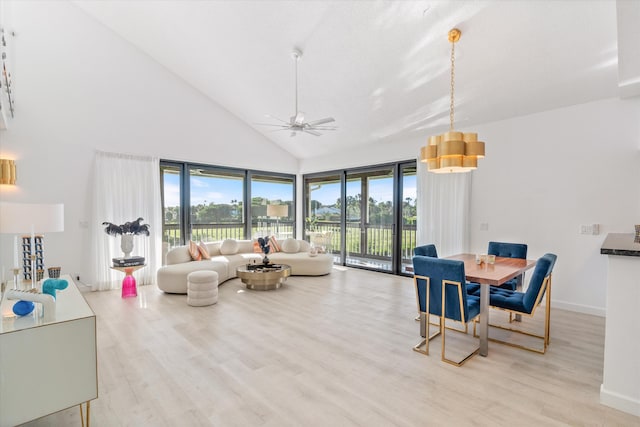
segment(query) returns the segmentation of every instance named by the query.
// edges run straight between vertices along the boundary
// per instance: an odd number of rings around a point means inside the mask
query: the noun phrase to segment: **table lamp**
[[[35,238],[36,233],[59,232],[64,231],[64,204],[33,204],[0,202],[0,233],[9,234],[17,234],[14,238],[14,276],[17,276],[17,271],[19,271],[18,234],[23,234],[30,233],[30,251],[32,288],[35,288],[36,279],[35,262],[36,257]],[[15,284],[17,287],[17,279]]]

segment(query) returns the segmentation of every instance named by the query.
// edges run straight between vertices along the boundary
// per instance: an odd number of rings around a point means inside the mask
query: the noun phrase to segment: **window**
[[[162,161],[160,169],[162,179],[163,239],[167,250],[175,246],[186,244],[190,240],[216,241],[230,238],[237,239],[246,239],[279,233],[282,237],[295,236],[295,175],[219,167],[218,166]]]
[[[215,241],[227,239],[245,239],[245,231],[244,210],[243,206],[245,173],[219,170],[211,167],[189,167],[190,207],[191,240]]]
[[[294,198],[294,178],[283,176],[278,177],[259,174],[251,174],[251,218],[252,236],[256,237],[261,236],[274,235],[280,239],[294,236],[294,215],[295,211]]]

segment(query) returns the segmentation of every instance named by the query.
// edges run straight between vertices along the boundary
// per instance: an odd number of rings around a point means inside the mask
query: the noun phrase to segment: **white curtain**
[[[134,273],[138,285],[155,283],[155,274],[161,263],[161,246],[162,224],[159,159],[154,157],[137,156],[97,151],[95,157],[93,207],[91,227],[92,247],[92,290],[120,289],[124,273],[111,269],[112,258],[123,256],[120,246],[120,237],[106,234],[102,222],[108,222],[119,225],[143,217],[142,223],[150,225],[150,236],[138,235],[134,237],[134,247],[132,255],[145,256],[146,267]]]
[[[436,174],[428,172],[426,166],[418,161],[417,204],[417,246],[434,243],[440,256],[447,256],[455,254],[469,252],[469,217],[472,173]]]

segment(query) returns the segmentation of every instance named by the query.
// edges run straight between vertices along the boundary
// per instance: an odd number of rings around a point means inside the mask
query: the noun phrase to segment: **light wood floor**
[[[237,278],[219,286],[219,303],[206,307],[189,307],[184,296],[164,294],[154,286],[141,287],[138,298],[122,300],[118,291],[86,293],[86,298],[97,315],[99,382],[99,398],[91,403],[91,426],[305,426],[534,425],[538,426],[575,425],[640,426],[640,419],[599,404],[599,389],[602,381],[604,318],[553,309],[551,345],[545,356],[491,343],[488,358],[477,356],[460,368],[440,362],[440,339],[433,340],[430,357],[410,350],[420,339],[412,279],[361,270],[340,268],[326,277],[292,277],[277,291],[247,291]],[[77,406],[29,424],[35,426],[81,425]],[[456,345],[457,333],[447,334],[447,344]]]

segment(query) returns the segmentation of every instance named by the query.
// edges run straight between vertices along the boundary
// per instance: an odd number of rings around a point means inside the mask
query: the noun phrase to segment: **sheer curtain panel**
[[[140,235],[134,236],[134,248],[132,254],[146,257],[146,267],[137,271],[135,275],[138,285],[155,283],[155,273],[161,264],[161,242],[162,224],[159,159],[154,157],[127,155],[97,151],[95,157],[93,202],[92,223],[91,222],[93,290],[120,289],[124,274],[111,269],[112,258],[124,256],[120,247],[120,236],[112,236],[105,233],[102,222],[110,222],[118,225],[143,217],[143,223],[150,225],[150,236]]]
[[[468,251],[469,243],[469,216],[472,173],[433,174],[428,172],[426,166],[418,162],[417,203],[417,245],[434,243],[440,256],[447,256]]]

